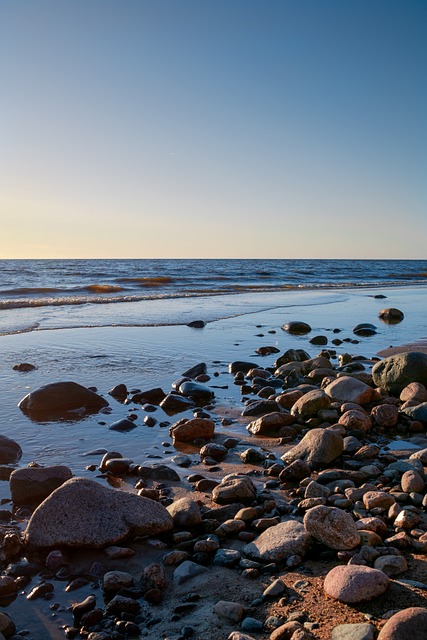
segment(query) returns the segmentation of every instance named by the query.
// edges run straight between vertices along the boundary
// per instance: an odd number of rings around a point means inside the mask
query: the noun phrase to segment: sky
[[[427,259],[427,2],[423,0],[0,0],[0,258],[380,258]]]

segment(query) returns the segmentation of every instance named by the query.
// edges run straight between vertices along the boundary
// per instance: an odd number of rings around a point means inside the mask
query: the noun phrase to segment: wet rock
[[[367,323],[360,323],[353,328],[353,333],[358,336],[363,337],[369,337],[376,334],[376,328],[373,324]]]
[[[395,324],[400,322],[404,319],[404,315],[402,311],[396,308],[386,308],[379,311],[378,317],[384,322],[390,324]]]
[[[197,503],[189,498],[185,497],[177,500],[167,507],[167,510],[173,519],[174,526],[179,529],[184,529],[188,527],[199,526],[202,520],[200,509]]]
[[[128,418],[124,418],[114,422],[108,427],[110,430],[122,432],[125,431],[129,431],[134,429],[138,426],[137,425],[133,420],[126,419]]]
[[[364,412],[351,409],[352,410],[347,411],[339,418],[338,423],[344,427],[348,430],[356,430],[366,432],[371,428],[372,424],[372,419],[369,415]]]
[[[18,587],[13,577],[2,575],[0,575],[0,598],[6,596],[12,595],[18,592]]]
[[[169,415],[173,415],[185,411],[195,405],[192,400],[176,393],[170,393],[161,401],[159,406]]]
[[[309,324],[301,321],[292,321],[285,324],[280,328],[285,331],[293,335],[301,335],[309,333],[312,330]]]
[[[212,494],[212,500],[219,504],[225,505],[235,503],[250,504],[256,498],[256,490],[254,485],[250,478],[246,476],[233,475],[231,474],[223,478],[220,484],[213,489]]]
[[[266,562],[279,562],[284,560],[291,555],[297,555],[303,558],[309,550],[312,539],[300,522],[293,520],[288,520],[267,529],[255,540],[244,547],[244,554],[254,560],[260,560]]]
[[[156,405],[158,405],[165,399],[166,395],[162,388],[153,388],[147,390],[141,391],[137,393],[132,396],[132,401],[137,402],[142,404],[149,403]]]
[[[427,640],[427,610],[423,607],[411,607],[400,611],[395,614],[389,619],[381,630],[377,640]]]
[[[305,394],[298,400],[294,404],[291,409],[291,414],[297,418],[308,418],[316,415],[321,410],[330,408],[331,401],[324,391],[320,390],[312,390]]]
[[[14,463],[18,461],[22,456],[22,450],[19,444],[13,440],[3,435],[0,435],[0,464],[5,464]]]
[[[125,458],[119,457],[121,458],[111,458],[105,461],[104,466],[104,471],[109,473],[113,475],[120,476],[127,474],[133,462],[131,459]]]
[[[38,368],[34,365],[29,363],[20,363],[13,366],[13,370],[15,370],[21,372],[28,372],[36,369]]]
[[[390,583],[389,577],[381,571],[369,567],[354,565],[335,566],[325,577],[324,586],[325,593],[331,597],[347,604],[354,604],[370,600],[383,594],[387,589]]]
[[[100,548],[114,544],[129,536],[144,535],[155,535],[170,530],[173,525],[171,516],[163,506],[151,500],[130,493],[118,492],[100,485],[92,480],[81,478],[75,478],[66,482],[52,493],[34,512],[25,531],[25,540],[29,547],[87,547]]]
[[[170,434],[175,441],[184,442],[192,442],[198,438],[210,439],[214,435],[215,427],[214,423],[212,420],[205,418],[194,418],[192,419],[179,421],[170,427]]]
[[[274,368],[278,368],[285,364],[293,362],[302,362],[310,359],[310,355],[304,350],[300,349],[289,349],[282,354],[276,361],[274,364]]]
[[[67,466],[57,465],[59,466],[41,467],[30,467],[18,469],[13,472],[10,477],[10,488],[12,499],[15,505],[28,505],[37,504],[41,502],[46,498],[56,489],[72,477],[72,472]]]
[[[125,384],[119,384],[115,386],[107,393],[113,397],[118,399],[119,400],[123,401],[127,398],[128,392],[127,388]]]
[[[295,419],[287,412],[278,412],[276,411],[265,415],[252,422],[247,426],[247,430],[253,435],[266,436],[277,434],[277,432],[282,426],[286,426],[294,423]]]
[[[241,372],[245,374],[249,372],[252,369],[256,369],[259,365],[256,363],[244,361],[234,361],[229,364],[229,365],[228,369],[230,373],[234,373]]]
[[[250,403],[242,412],[242,416],[249,417],[264,416],[262,415],[273,413],[278,411],[279,405],[273,400],[258,400]]]
[[[208,402],[213,398],[214,392],[210,388],[205,385],[201,383],[191,381],[187,381],[180,384],[179,391],[183,396],[188,397],[195,401]]]
[[[194,320],[187,324],[188,327],[193,328],[200,329],[205,327],[206,323],[202,320]]]
[[[304,460],[311,469],[314,469],[327,464],[341,455],[343,448],[343,438],[337,431],[330,429],[325,429],[317,428],[309,431],[298,444],[283,455],[281,459],[288,464],[296,460],[300,459]]]
[[[338,508],[325,506],[317,506],[308,510],[304,517],[304,525],[308,533],[316,539],[332,549],[343,550],[352,549],[360,544],[360,536],[352,516],[348,513]]]
[[[372,374],[374,382],[377,386],[393,394],[400,394],[404,388],[412,382],[417,382],[427,386],[427,354],[420,352],[405,352],[386,358],[375,364],[372,370]]]
[[[141,478],[145,479],[158,480],[166,480],[179,481],[180,477],[174,469],[164,464],[155,463],[150,465],[142,465],[138,467],[138,474]]]
[[[202,460],[206,457],[212,458],[218,461],[222,460],[228,453],[228,449],[224,446],[220,444],[216,443],[208,443],[201,448],[199,454]]]
[[[106,400],[92,391],[74,382],[56,382],[44,386],[30,393],[22,399],[18,405],[21,410],[33,420],[57,420],[63,418],[79,417],[85,413],[95,413],[109,404]]]
[[[324,392],[330,397],[333,402],[339,402],[343,403],[348,402],[353,402],[362,405],[366,404],[372,401],[376,398],[376,394],[375,390],[363,382],[353,377],[347,376],[342,376],[337,378],[325,387]]]

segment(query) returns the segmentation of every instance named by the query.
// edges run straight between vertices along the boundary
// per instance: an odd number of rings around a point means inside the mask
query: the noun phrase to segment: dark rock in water
[[[229,373],[236,373],[238,372],[247,373],[252,369],[256,369],[259,365],[256,363],[244,361],[234,361],[229,364],[228,370],[229,368]]]
[[[413,382],[419,382],[427,387],[427,353],[415,352],[405,352],[388,357],[375,364],[372,370],[372,377],[376,386],[380,387],[393,394],[400,394],[404,387]]]
[[[353,333],[358,336],[363,337],[368,337],[376,334],[376,328],[373,324],[367,323],[363,323],[356,325],[353,330]]]
[[[31,548],[86,547],[91,548],[100,548],[116,544],[127,537],[142,535],[154,536],[170,530],[173,525],[171,516],[161,504],[137,495],[104,487],[96,482],[85,478],[73,478],[54,491],[34,512],[25,531],[25,543]]]
[[[28,372],[37,369],[37,367],[36,366],[29,363],[20,363],[13,366],[13,370],[14,370],[22,372]]]
[[[56,382],[44,386],[30,393],[22,399],[18,405],[21,410],[33,420],[40,421],[48,420],[77,419],[85,414],[94,413],[107,406],[108,402],[104,398],[84,387],[74,382]]]
[[[404,318],[403,312],[398,309],[394,308],[387,308],[379,311],[378,317],[384,322],[388,324],[396,324],[401,322]]]
[[[206,363],[202,362],[191,367],[184,372],[182,374],[183,377],[195,378],[200,375],[206,374],[207,372],[207,367]]]
[[[378,294],[373,296],[374,299],[384,299],[388,297],[382,294]]]
[[[318,335],[320,336],[316,336],[310,339],[310,344],[323,346],[328,344],[328,339],[326,336]]]
[[[178,466],[183,468],[187,468],[191,466],[192,462],[192,460],[189,456],[181,455],[177,455],[179,456],[175,456],[172,458],[172,462]]]
[[[273,346],[261,346],[255,350],[256,353],[260,355],[269,355],[275,353],[279,353],[280,351],[277,347]]]
[[[19,444],[13,440],[3,435],[0,435],[0,464],[6,464],[16,462],[21,458],[22,454],[22,450]]]
[[[188,397],[196,401],[200,401],[209,402],[213,398],[214,394],[212,390],[204,384],[191,381],[187,381],[180,384],[179,391],[183,396]]]
[[[154,404],[159,405],[166,396],[166,393],[160,388],[155,388],[146,390],[136,393],[132,398],[132,402],[144,403],[146,402]]]
[[[187,326],[191,328],[198,328],[196,329],[204,328],[206,324],[204,321],[200,320],[196,320],[189,323],[187,323]]]
[[[114,422],[109,427],[110,430],[121,431],[128,431],[132,429],[136,428],[137,425],[131,420],[125,418]]]
[[[127,388],[125,384],[119,384],[114,387],[108,392],[109,394],[110,395],[120,400],[123,400],[127,398],[128,392]]]
[[[180,481],[180,477],[175,470],[163,464],[154,464],[150,465],[146,465],[138,467],[138,475],[145,479],[152,479],[156,480],[161,479],[165,479],[177,481]]]
[[[248,405],[242,412],[242,416],[260,416],[269,413],[280,411],[279,405],[273,400],[258,400],[260,401],[255,401]]]
[[[184,397],[175,393],[170,393],[164,398],[160,404],[160,407],[169,415],[173,415],[191,408],[194,404],[192,400]]]
[[[311,332],[312,329],[310,325],[304,322],[300,321],[291,321],[281,326],[282,330],[294,335],[302,335]]]
[[[56,489],[72,477],[72,472],[68,467],[61,465],[46,467],[32,467],[17,469],[11,474],[10,481],[10,488],[12,499],[15,505],[29,505],[38,504],[46,498]]]
[[[292,362],[302,362],[310,359],[310,355],[304,350],[300,349],[290,349],[285,352],[278,358],[274,364],[274,368],[278,368],[283,365]]]

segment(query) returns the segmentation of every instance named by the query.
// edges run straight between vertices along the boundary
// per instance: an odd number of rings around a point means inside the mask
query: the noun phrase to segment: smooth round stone
[[[338,508],[320,505],[312,508],[307,511],[304,518],[304,525],[307,532],[315,538],[330,548],[342,550],[355,548],[360,542],[360,535],[356,527],[354,520],[350,514]]]
[[[427,640],[427,609],[423,607],[411,607],[398,612],[389,619],[381,630],[377,640]]]
[[[361,337],[368,337],[376,334],[376,328],[373,324],[367,323],[363,323],[356,325],[353,329],[353,333],[358,336]]]
[[[123,588],[127,588],[133,586],[133,577],[129,573],[120,571],[111,571],[106,573],[103,578],[103,583],[102,587],[104,591],[114,591],[116,592]]]
[[[324,582],[324,589],[326,594],[335,599],[347,604],[354,604],[370,600],[383,594],[388,588],[390,581],[386,574],[379,570],[368,567],[356,565],[335,566],[327,575]]]
[[[387,308],[381,310],[378,315],[378,316],[383,322],[391,324],[395,324],[401,322],[404,318],[404,313],[400,310],[396,308]]]
[[[291,334],[298,335],[302,335],[308,333],[312,330],[310,325],[304,322],[300,321],[292,321],[282,325],[281,329]]]
[[[408,565],[406,560],[404,556],[398,555],[389,555],[385,556],[381,556],[375,560],[374,564],[374,568],[378,569],[382,571],[389,576],[399,575],[408,569]]]

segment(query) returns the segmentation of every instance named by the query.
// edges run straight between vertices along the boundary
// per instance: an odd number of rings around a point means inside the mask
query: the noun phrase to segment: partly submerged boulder
[[[32,419],[40,421],[79,418],[82,414],[95,413],[104,407],[108,406],[108,402],[96,393],[74,382],[66,381],[68,382],[57,382],[48,384],[30,393],[22,399],[18,405],[21,410]]]
[[[0,464],[7,464],[17,462],[21,458],[22,454],[22,450],[19,444],[13,440],[4,435],[0,435]]]
[[[82,478],[72,478],[54,491],[34,512],[25,531],[25,541],[30,548],[70,547],[80,547],[101,548],[114,545],[128,537],[145,535],[152,536],[168,531],[173,528],[173,520],[164,506],[152,500],[133,494],[104,487],[93,480]]]

